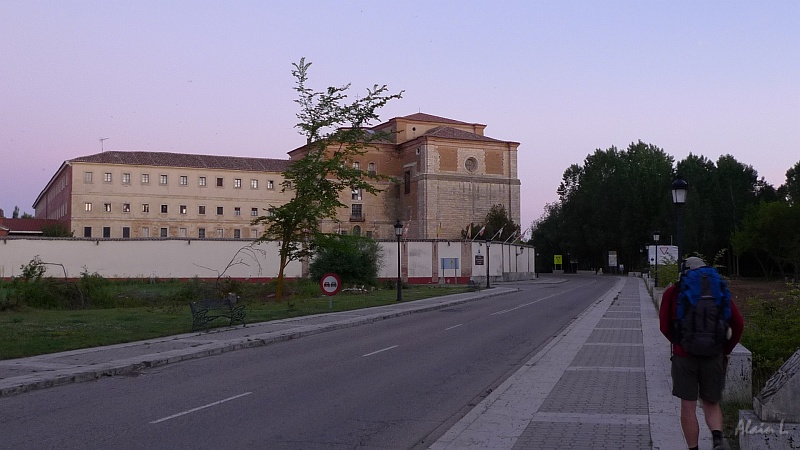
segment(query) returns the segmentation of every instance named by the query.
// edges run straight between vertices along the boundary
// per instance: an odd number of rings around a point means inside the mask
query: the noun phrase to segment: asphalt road
[[[361,448],[390,449],[425,448],[533,355],[574,318],[608,291],[617,279],[611,277],[569,276],[565,284],[514,283],[520,292],[480,300],[437,311],[406,316],[261,347],[156,368],[129,376],[104,379],[0,398],[0,448],[16,449],[71,448],[109,448],[128,449],[181,448],[338,449]]]

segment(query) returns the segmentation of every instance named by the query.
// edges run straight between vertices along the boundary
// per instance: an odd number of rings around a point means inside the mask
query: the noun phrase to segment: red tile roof
[[[207,155],[160,152],[136,151],[108,151],[102,153],[74,158],[69,162],[79,162],[112,164],[196,168],[252,171],[275,172],[284,172],[289,164],[290,160],[284,160],[265,158]]]
[[[44,219],[24,218],[0,218],[0,227],[7,230],[9,234],[20,233],[30,234],[41,233],[43,226],[54,221]]]
[[[505,142],[500,140],[454,128],[445,126],[441,126],[430,129],[423,135],[427,136],[451,139],[469,140],[491,142]]]

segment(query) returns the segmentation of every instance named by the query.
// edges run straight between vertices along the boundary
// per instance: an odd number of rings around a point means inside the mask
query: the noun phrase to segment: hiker
[[[672,394],[680,399],[681,404],[680,423],[689,450],[698,450],[699,425],[696,413],[698,394],[701,400],[706,423],[712,433],[714,450],[730,450],[729,445],[722,435],[723,419],[720,403],[724,386],[729,355],[740,339],[743,329],[743,318],[734,303],[730,300],[730,295],[724,282],[718,275],[714,269],[708,268],[703,260],[697,257],[689,257],[684,262],[684,270],[678,282],[667,288],[663,295],[659,315],[661,332],[672,343],[671,372],[673,383]],[[679,320],[678,313],[681,308],[683,315],[682,319],[689,317],[696,308],[688,305],[681,293],[691,289],[688,284],[699,278],[700,273],[711,273],[706,279],[719,279],[717,294],[713,296],[711,301],[729,303],[729,317],[723,327],[722,336],[704,342],[718,341],[718,346],[712,350],[696,348],[694,355],[683,346],[694,346],[696,341],[685,339],[693,333],[692,328],[685,325],[686,321]],[[723,297],[720,291],[727,295],[727,300],[720,300],[716,297]],[[704,290],[704,297],[709,297],[708,290]],[[709,283],[703,283],[703,287],[707,288]],[[699,314],[693,317],[706,317]],[[698,352],[706,356],[697,356]]]

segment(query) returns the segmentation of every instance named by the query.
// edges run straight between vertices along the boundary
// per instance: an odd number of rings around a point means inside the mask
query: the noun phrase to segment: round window
[[[477,160],[473,157],[470,157],[466,159],[465,164],[465,168],[470,172],[474,172],[477,170],[478,164]]]

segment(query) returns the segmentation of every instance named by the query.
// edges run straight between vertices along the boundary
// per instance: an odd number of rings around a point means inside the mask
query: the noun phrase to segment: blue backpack
[[[676,319],[673,330],[673,341],[681,346],[689,354],[697,356],[715,356],[723,354],[728,332],[728,324],[731,317],[731,295],[726,283],[714,267],[705,266],[695,269],[687,270],[680,279]]]

